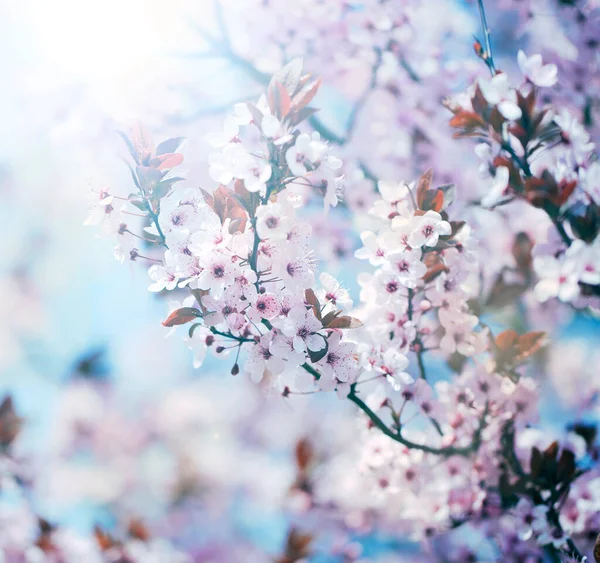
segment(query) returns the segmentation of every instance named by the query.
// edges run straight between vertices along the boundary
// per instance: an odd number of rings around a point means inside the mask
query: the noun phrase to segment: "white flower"
[[[368,259],[371,264],[375,266],[386,263],[386,256],[387,250],[383,243],[381,237],[377,237],[372,231],[365,231],[360,235],[364,246],[355,251],[356,258],[361,259]]]
[[[590,136],[582,125],[578,121],[568,110],[563,109],[560,114],[554,117],[554,122],[561,128],[563,140],[567,143],[572,152],[573,158],[577,164],[581,164],[588,159],[591,152],[594,148],[594,144],[590,140]]]
[[[272,273],[281,279],[286,288],[291,289],[305,289],[311,287],[314,281],[314,265],[309,255],[304,251],[298,255],[294,255],[290,248],[284,247],[276,249],[272,264]]]
[[[533,505],[527,498],[521,498],[513,511],[517,519],[517,534],[522,541],[526,541],[531,538],[534,532],[541,533],[546,531],[548,527],[547,518],[548,507],[544,505]]]
[[[358,369],[356,359],[354,355],[354,345],[348,342],[341,342],[341,332],[334,331],[328,339],[328,350],[325,356],[316,364],[322,376],[318,383],[322,390],[328,389],[334,387],[337,382],[347,383],[352,382],[358,373]]]
[[[258,234],[261,239],[280,239],[286,236],[290,218],[287,215],[287,211],[281,203],[274,203],[270,202],[266,205],[259,206],[256,211],[256,228]]]
[[[300,306],[291,310],[283,322],[274,323],[281,331],[286,336],[292,339],[293,350],[298,353],[305,353],[307,349],[315,352],[323,349],[326,345],[324,336],[321,331],[323,327],[321,323],[314,315],[311,309],[307,310],[304,306]]]
[[[220,132],[207,135],[207,139],[210,144],[215,147],[221,148],[232,142],[232,140],[239,134],[238,119],[233,116],[227,116],[224,121],[222,129]]]
[[[416,288],[418,281],[427,273],[427,268],[421,260],[418,252],[410,251],[395,253],[389,256],[390,265],[396,275],[398,280],[405,286],[409,288]]]
[[[393,348],[388,348],[383,354],[380,362],[376,369],[381,373],[385,374],[388,381],[397,392],[404,386],[409,385],[415,380],[405,371],[409,364],[408,358],[397,350]]]
[[[275,296],[269,293],[263,293],[258,296],[253,304],[246,312],[249,319],[256,323],[261,321],[263,319],[267,319],[269,320],[273,318],[277,315],[279,309],[279,305]]]
[[[266,193],[266,182],[271,178],[272,172],[271,165],[265,161],[260,159],[254,161],[239,178],[244,181],[244,185],[249,192],[259,192],[262,194]]]
[[[267,369],[272,374],[276,375],[282,372],[285,366],[284,360],[271,352],[270,348],[274,333],[270,332],[261,336],[258,342],[250,349],[244,365],[244,370],[251,378],[255,382],[259,382]]]
[[[207,326],[215,326],[226,322],[229,329],[233,331],[238,331],[245,325],[245,318],[243,314],[239,312],[237,307],[239,302],[238,296],[226,294],[218,300],[209,295],[202,296],[202,303],[210,313],[205,315],[204,321]]]
[[[199,289],[210,290],[213,296],[217,296],[221,293],[224,286],[228,286],[232,284],[235,277],[230,258],[224,255],[215,252],[204,265],[204,269],[197,278],[197,285]]]
[[[320,136],[316,131],[310,135],[303,133],[298,136],[293,146],[286,151],[286,161],[293,175],[298,176],[304,176],[308,172],[317,168],[323,159],[327,158],[327,143],[321,141]],[[338,160],[331,156],[332,160],[330,168],[334,169],[337,165]]]
[[[170,250],[166,250],[164,257],[164,264],[160,265],[156,264],[150,267],[148,272],[150,277],[154,283],[149,286],[148,290],[152,292],[159,292],[163,290],[172,290],[176,288],[178,280],[177,272],[177,267],[174,255]]]
[[[578,278],[575,261],[566,259],[560,260],[550,256],[540,256],[534,258],[533,265],[536,272],[540,278],[534,289],[535,296],[540,302],[544,302],[551,298],[558,297],[558,299],[564,302],[572,301],[578,297],[580,290],[578,283]]]
[[[558,528],[553,528],[546,531],[539,535],[537,539],[538,544],[543,546],[551,544],[557,549],[561,548],[566,544],[567,538],[565,532]]]
[[[304,176],[308,171],[313,169],[311,159],[311,137],[307,134],[299,134],[293,146],[286,151],[286,161],[293,175],[298,176]]]
[[[554,64],[543,65],[541,55],[537,54],[527,57],[523,51],[519,50],[517,59],[519,68],[527,80],[538,87],[550,87],[557,83],[557,66]]]
[[[434,211],[430,210],[421,216],[416,216],[413,220],[413,231],[407,240],[412,248],[419,248],[423,246],[434,247],[438,242],[440,235],[446,236],[451,234],[451,227],[449,223],[443,220],[440,214]]]
[[[316,293],[321,303],[332,303],[335,307],[345,309],[352,309],[352,300],[347,290],[343,288],[340,282],[328,273],[324,272],[320,274],[319,280],[323,288]]]
[[[114,208],[112,204],[114,199],[114,196],[108,194],[108,192],[103,190],[104,191],[99,192],[98,196],[90,207],[90,212],[83,225],[97,225],[103,221],[114,212]]]
[[[263,117],[261,124],[261,128],[265,136],[272,139],[275,145],[280,145],[285,143],[292,139],[292,135],[288,134],[287,132],[280,122],[275,116],[268,114]]]
[[[516,92],[509,86],[508,76],[504,73],[499,73],[489,79],[479,79],[479,86],[483,95],[488,103],[497,107],[500,113],[508,120],[515,120],[520,118],[522,114],[521,110],[516,103]]]
[[[491,207],[500,201],[504,195],[509,182],[509,171],[507,167],[503,166],[499,166],[496,171],[490,191],[482,198],[481,202],[484,207]]]

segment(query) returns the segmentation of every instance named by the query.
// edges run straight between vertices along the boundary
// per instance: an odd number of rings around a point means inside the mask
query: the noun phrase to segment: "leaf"
[[[456,184],[448,184],[446,185],[440,186],[436,189],[442,193],[443,199],[442,209],[446,209],[452,204],[455,199],[456,195]],[[464,225],[464,222],[461,223]],[[453,235],[455,234],[453,231]]]
[[[160,155],[154,158],[150,162],[150,166],[158,169],[159,170],[168,170],[174,167],[179,165],[183,162],[184,158],[181,153],[168,153],[166,154]]]
[[[107,551],[119,546],[117,541],[108,533],[103,531],[99,526],[94,526],[94,535],[97,543],[101,551]]]
[[[312,460],[314,455],[313,447],[308,439],[300,439],[296,444],[295,448],[295,452],[296,464],[299,470],[303,472],[306,471]]]
[[[195,289],[191,289],[191,292],[195,298],[204,316],[205,315],[207,314],[207,310],[203,303],[202,302],[202,298],[207,295],[209,294],[209,290]]]
[[[310,547],[314,537],[310,534],[301,534],[296,528],[292,528],[288,535],[284,554],[273,561],[276,563],[299,563],[302,561],[307,561],[311,554]]]
[[[143,199],[137,194],[132,193],[128,197],[129,203],[130,203],[138,209],[146,213],[148,210],[148,206],[145,200]]]
[[[280,82],[276,84],[278,90],[279,106],[280,111],[279,118],[285,118],[291,110],[292,105],[292,101],[290,95],[286,89]]]
[[[545,460],[554,461],[556,461],[558,457],[558,452],[559,446],[558,441],[554,441],[545,449],[543,453]]]
[[[195,323],[191,325],[188,331],[188,334],[189,338],[192,338],[195,331],[197,327],[202,326],[202,323]]]
[[[328,324],[326,328],[336,329],[357,328],[363,325],[361,321],[355,318],[348,316],[341,316],[334,319]]]
[[[571,478],[574,474],[576,470],[576,465],[575,456],[573,452],[567,449],[563,449],[560,457],[558,462],[557,471],[557,478],[558,482],[563,482]]]
[[[322,80],[319,76],[315,81],[311,83],[306,86],[295,95],[293,99],[293,108],[295,112],[297,112],[302,109],[306,107],[313,99],[317,93],[322,83]]]
[[[546,341],[546,333],[543,331],[531,331],[519,337],[518,344],[519,352],[515,359],[517,363],[521,363],[533,355],[545,345]]]
[[[173,177],[161,181],[153,187],[152,191],[152,195],[153,199],[160,199],[166,196],[170,191],[174,183],[184,180],[184,178],[178,177]]]
[[[416,196],[417,204],[420,209],[424,209],[423,205],[425,202],[426,194],[430,189],[433,177],[433,171],[430,167],[419,179],[417,185],[416,192]]]
[[[305,107],[299,111],[292,114],[290,117],[289,121],[291,125],[297,125],[303,121],[311,117],[319,111],[319,109],[310,107]]]
[[[13,402],[12,397],[9,395],[5,397],[0,405],[0,445],[4,448],[8,447],[15,439],[21,430],[23,419],[16,414]]]
[[[136,169],[137,175],[139,179],[141,188],[145,192],[150,192],[154,185],[160,181],[163,177],[164,173],[157,169],[145,166],[137,166]]]
[[[342,313],[341,311],[331,311],[325,315],[322,319],[322,321],[323,327],[328,327],[330,323]]]
[[[432,169],[428,169],[421,177],[418,182],[416,192],[416,200],[418,208],[423,211],[433,210],[439,213],[444,209],[445,196],[444,195],[444,190],[448,191],[451,197],[453,197],[453,193],[451,189],[453,186],[449,185],[442,188],[431,189],[431,185],[433,177],[433,173]]]
[[[325,346],[321,350],[317,351],[313,351],[309,349],[307,350],[311,363],[317,363],[327,355],[329,348],[328,342],[326,338],[324,338]]]
[[[541,452],[538,448],[534,446],[531,451],[530,470],[531,476],[535,479],[540,475],[542,468],[544,460]]]
[[[123,160],[129,169],[134,183],[136,187],[140,190],[141,190],[141,186],[137,177],[137,176],[130,163],[123,159]]]
[[[528,288],[528,284],[507,284],[504,279],[503,275],[499,274],[487,298],[486,305],[491,307],[500,308],[515,302]]]
[[[526,274],[531,273],[532,261],[532,252],[534,243],[527,233],[523,232],[516,233],[516,235],[511,251],[516,263],[518,270]]]
[[[516,331],[509,329],[499,334],[495,340],[495,358],[497,369],[501,371],[505,370],[509,372],[534,354],[544,345],[545,341],[546,333],[541,331],[534,331],[519,335]]]
[[[203,316],[200,310],[190,307],[183,307],[172,312],[166,320],[162,322],[162,325],[166,327],[171,327],[180,325],[185,324],[192,321],[196,318]]]
[[[145,128],[138,122],[132,129],[131,137],[131,141],[138,156],[140,165],[147,165],[155,150],[154,144],[151,137]]]
[[[285,87],[289,96],[293,96],[296,92],[301,80],[303,69],[303,60],[299,56],[288,63],[274,75],[272,80],[279,83]]]
[[[318,299],[315,294],[313,290],[309,288],[305,292],[305,299],[306,303],[312,307],[314,315],[317,319],[322,320],[321,313],[321,307]]]
[[[600,563],[600,534],[599,534],[596,539],[594,546],[593,554],[595,559],[596,563]]]
[[[257,108],[255,104],[250,102],[247,102],[246,104],[249,111],[252,117],[252,119],[260,128],[262,121],[263,117],[264,117],[261,111]]]
[[[138,165],[141,164],[138,154],[133,144],[129,138],[125,133],[121,131],[117,131],[117,132],[121,138],[122,138],[126,145],[128,149],[130,154],[134,160]]]
[[[128,528],[128,532],[129,536],[138,540],[145,542],[150,539],[150,535],[149,531],[142,521],[138,519],[132,519],[129,523]]]
[[[424,258],[424,263],[427,267],[427,271],[422,278],[425,283],[429,283],[438,277],[441,273],[450,271],[444,263],[439,254],[433,252],[425,255]]]
[[[516,344],[519,338],[518,334],[515,330],[509,329],[499,334],[496,338],[495,342],[496,346],[499,350],[503,352],[507,351],[511,351]]]
[[[160,143],[156,148],[156,154],[157,156],[170,153],[175,153],[177,150],[185,140],[185,137],[177,137],[168,139]]]

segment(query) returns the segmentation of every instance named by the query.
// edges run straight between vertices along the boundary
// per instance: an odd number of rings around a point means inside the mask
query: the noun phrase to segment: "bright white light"
[[[27,20],[40,55],[57,72],[73,76],[86,81],[112,79],[124,75],[138,67],[148,65],[161,48],[161,44],[169,30],[168,3],[143,0],[24,0],[20,7],[28,6],[21,14]]]

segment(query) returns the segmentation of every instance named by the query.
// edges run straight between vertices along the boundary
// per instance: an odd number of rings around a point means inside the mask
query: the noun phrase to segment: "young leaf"
[[[328,324],[326,328],[336,329],[357,328],[362,326],[362,322],[355,318],[348,316],[341,316],[334,319]]]
[[[167,153],[156,157],[151,160],[150,165],[160,170],[168,170],[174,167],[179,165],[183,162],[184,158],[181,153]]]
[[[319,302],[313,290],[309,288],[305,292],[305,299],[306,303],[312,307],[314,315],[317,319],[322,320],[321,313],[321,307]]]
[[[157,156],[170,153],[175,153],[181,145],[185,139],[184,137],[178,137],[174,138],[168,139],[160,143],[156,148],[156,154]]]
[[[133,144],[129,138],[125,133],[121,131],[117,131],[117,132],[121,138],[122,138],[126,145],[128,149],[130,154],[134,160],[138,165],[141,164],[138,154]]]
[[[171,327],[180,325],[185,324],[194,320],[195,318],[202,317],[201,311],[195,308],[189,307],[183,307],[172,312],[166,320],[162,322],[163,326],[167,327]]]

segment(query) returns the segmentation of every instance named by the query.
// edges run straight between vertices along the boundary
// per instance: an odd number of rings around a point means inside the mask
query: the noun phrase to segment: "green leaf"
[[[160,199],[167,195],[171,189],[174,183],[184,180],[184,178],[178,177],[173,177],[161,181],[154,186],[152,190],[152,199]]]
[[[327,355],[329,347],[327,339],[324,338],[325,345],[324,348],[318,351],[313,351],[309,349],[307,350],[311,362],[316,363],[322,359]]]
[[[192,338],[196,328],[202,325],[202,323],[195,323],[191,325],[188,332],[189,338]]]

